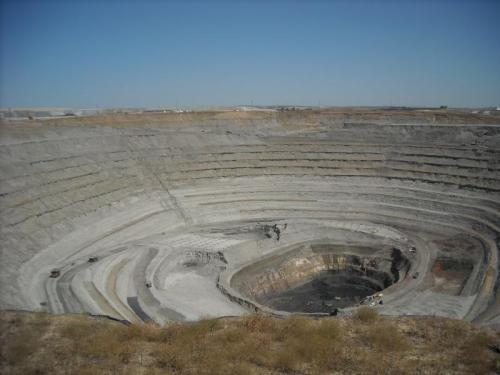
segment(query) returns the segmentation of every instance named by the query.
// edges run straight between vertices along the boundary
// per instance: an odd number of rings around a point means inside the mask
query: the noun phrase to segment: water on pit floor
[[[342,308],[355,305],[363,298],[383,290],[380,286],[372,280],[363,276],[345,272],[323,271],[312,279],[292,288],[280,292],[268,294],[257,299],[259,303],[280,311],[315,313],[328,313],[332,311],[336,308]]]

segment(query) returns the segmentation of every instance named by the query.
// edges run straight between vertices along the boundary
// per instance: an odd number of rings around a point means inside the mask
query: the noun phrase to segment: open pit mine
[[[42,119],[2,119],[0,142],[0,206],[1,214],[0,309],[96,314],[133,322],[151,320],[160,324],[206,317],[233,316],[255,311],[282,316],[294,313],[310,315],[348,315],[365,304],[385,315],[433,315],[457,318],[492,326],[500,325],[498,246],[500,242],[500,115],[451,110],[338,109],[313,110],[228,110],[179,113],[103,114]]]

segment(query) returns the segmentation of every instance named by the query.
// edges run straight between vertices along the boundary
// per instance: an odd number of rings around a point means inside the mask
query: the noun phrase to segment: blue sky
[[[235,105],[243,104],[363,105],[468,106],[500,105],[500,1],[227,1],[89,1],[0,0],[0,107],[47,106],[78,107]]]

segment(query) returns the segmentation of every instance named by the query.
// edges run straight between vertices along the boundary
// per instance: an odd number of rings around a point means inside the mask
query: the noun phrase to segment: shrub
[[[377,311],[375,309],[364,306],[361,306],[356,312],[354,316],[355,318],[356,319],[360,321],[365,323],[372,322],[377,320],[379,316]]]
[[[276,324],[274,319],[268,316],[260,314],[251,314],[243,317],[240,323],[241,326],[245,328],[249,332],[258,332],[262,333],[267,332],[272,332],[275,328]]]
[[[439,318],[415,318],[391,319],[379,318],[369,308],[355,317],[360,322],[373,322],[373,324],[356,324],[356,320],[337,318],[311,319],[296,315],[284,320],[261,315],[250,315],[240,319],[203,320],[195,323],[173,323],[161,328],[152,324],[135,324],[130,326],[79,316],[46,317],[44,322],[22,316],[18,319],[7,313],[0,317],[1,327],[6,329],[0,334],[0,372],[7,374],[135,374],[231,375],[276,374],[290,374],[317,375],[343,373],[348,374],[383,373],[388,374],[427,373],[499,373],[500,362],[489,346],[500,344],[500,334],[487,330],[481,331],[468,323]]]
[[[13,365],[20,364],[26,361],[37,349],[39,344],[38,339],[38,335],[34,332],[25,329],[9,340],[9,345],[5,349],[4,355],[5,359],[9,364]]]
[[[383,322],[385,323],[378,323],[368,328],[367,336],[370,342],[376,350],[384,352],[387,351],[401,351],[409,349],[409,343],[406,337],[399,332],[397,328],[393,325]]]
[[[320,335],[321,335],[332,340],[337,340],[341,339],[343,331],[337,319],[325,318],[327,319],[322,319],[316,329]]]
[[[271,365],[275,368],[280,371],[288,372],[296,370],[299,364],[299,359],[294,351],[292,351],[287,348],[283,348],[276,353],[274,353],[271,359]]]
[[[69,339],[76,340],[82,340],[90,335],[90,333],[96,331],[96,327],[92,325],[90,321],[75,320],[71,318],[63,323],[59,328],[59,332],[61,336]]]
[[[462,340],[462,344],[458,353],[459,360],[460,360],[470,367],[471,372],[478,373],[497,373],[500,368],[500,363],[497,358],[498,354],[494,353],[489,349],[489,345],[493,344],[496,340],[490,335],[483,331],[476,332]]]
[[[274,338],[279,341],[283,341],[287,339],[287,337],[304,337],[307,333],[311,321],[301,316],[292,315],[286,319],[277,322],[276,328],[274,330]]]

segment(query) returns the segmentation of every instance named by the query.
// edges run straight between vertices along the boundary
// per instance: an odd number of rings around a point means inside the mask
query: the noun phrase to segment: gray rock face
[[[452,114],[440,120],[441,113],[306,111],[285,113],[263,112],[226,112],[98,117],[2,123],[0,141],[0,247],[0,308],[103,314],[131,321],[152,319],[160,324],[170,320],[191,320],[206,316],[238,315],[254,309],[286,315],[256,301],[253,296],[261,294],[253,268],[268,276],[262,288],[279,285],[281,291],[306,282],[329,267],[327,261],[318,262],[317,248],[326,247],[323,257],[339,259],[382,259],[391,247],[399,248],[410,263],[407,271],[383,291],[383,305],[377,305],[383,314],[434,314],[499,324],[500,302],[497,295],[500,216],[500,121]],[[293,266],[283,268],[276,257],[290,261],[300,245],[305,252]],[[232,278],[244,269],[248,276],[246,286]]]

